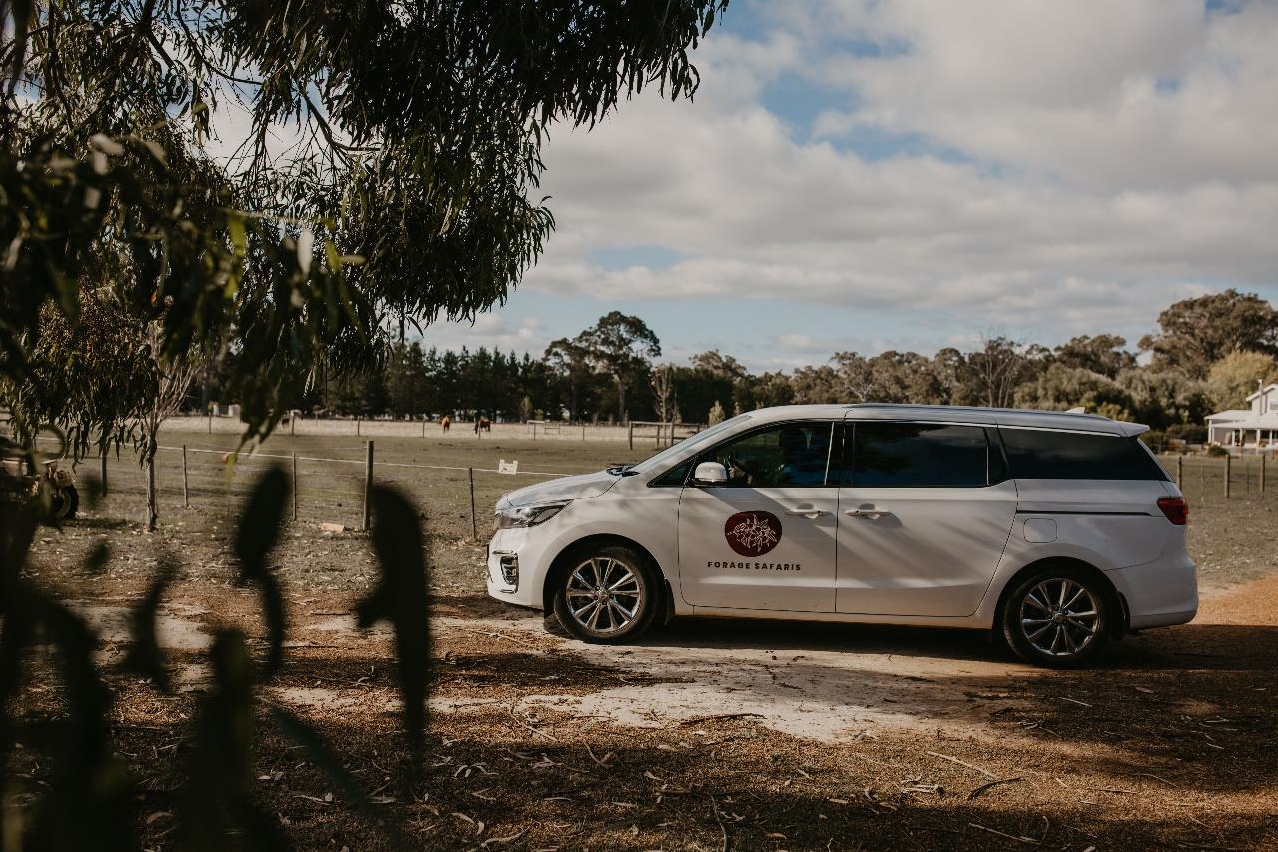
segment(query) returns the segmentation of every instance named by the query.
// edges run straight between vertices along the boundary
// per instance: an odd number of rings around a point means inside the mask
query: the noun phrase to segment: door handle
[[[801,507],[796,509],[788,510],[784,513],[789,516],[802,516],[811,519],[815,519],[819,517],[831,514],[830,512],[824,510],[816,509],[812,507]]]
[[[891,511],[871,507],[867,508],[860,508],[845,510],[845,514],[852,517],[866,517],[874,520],[887,515],[891,514]]]

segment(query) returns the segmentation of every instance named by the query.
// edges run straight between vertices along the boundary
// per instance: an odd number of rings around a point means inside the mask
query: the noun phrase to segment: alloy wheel
[[[1020,628],[1025,640],[1031,648],[1047,657],[1068,658],[1082,654],[1097,638],[1101,629],[1102,607],[1093,592],[1077,580],[1065,577],[1052,577],[1039,582],[1028,591],[1022,599],[1020,607]]]
[[[645,592],[643,584],[632,567],[619,559],[599,554],[588,559],[576,567],[569,576],[564,592],[565,601],[571,618],[586,631],[600,637],[609,636],[625,630],[631,625],[642,610]]]

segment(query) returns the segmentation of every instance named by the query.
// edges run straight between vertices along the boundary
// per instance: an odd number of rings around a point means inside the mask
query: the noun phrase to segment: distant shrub
[[[1208,439],[1208,431],[1206,425],[1194,424],[1174,424],[1166,428],[1166,438],[1171,439],[1178,439],[1190,443],[1205,444]]]
[[[1229,451],[1224,447],[1217,445],[1213,445],[1207,448],[1207,455],[1213,457],[1224,457],[1229,455]]]

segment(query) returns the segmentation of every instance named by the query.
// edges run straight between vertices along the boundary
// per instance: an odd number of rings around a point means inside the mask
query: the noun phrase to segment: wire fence
[[[492,506],[503,493],[538,481],[598,470],[604,465],[593,460],[605,452],[610,463],[620,454],[603,446],[647,453],[700,431],[704,424],[627,423],[618,425],[539,422],[492,424],[490,430],[476,430],[473,423],[452,423],[447,434],[439,422],[292,417],[278,426],[275,433],[298,450],[271,452],[269,446],[237,458],[218,445],[219,438],[238,433],[243,424],[231,417],[178,417],[166,422],[165,431],[182,442],[160,445],[156,459],[157,499],[162,513],[169,508],[229,508],[241,505],[259,474],[270,466],[282,466],[294,479],[291,516],[296,521],[366,529],[369,523],[368,492],[371,483],[395,486],[405,493],[431,522],[432,532],[476,540],[490,532]],[[561,446],[557,459],[569,459],[571,466],[521,466],[512,458],[521,445],[526,452],[529,442]],[[127,460],[115,477],[102,467],[97,476],[106,480],[108,493],[145,498],[143,480],[129,473]],[[443,464],[419,463],[416,458],[445,448]],[[94,460],[85,460],[80,471],[94,472]],[[492,458],[499,451],[511,453],[512,459]],[[390,451],[379,454],[381,440]]]
[[[354,526],[363,526],[365,491],[361,484],[369,479],[401,488],[433,515],[469,524],[474,530],[484,525],[493,502],[503,492],[536,481],[588,471],[519,469],[515,462],[503,462],[494,467],[432,465],[409,462],[377,460],[375,452],[371,458],[335,458],[301,454],[258,453],[229,465],[226,453],[214,450],[187,449],[182,482],[190,483],[184,490],[167,475],[160,493],[170,498],[181,495],[185,505],[196,505],[247,491],[253,475],[271,464],[281,464],[296,477],[297,519],[342,522]],[[1278,464],[1266,456],[1217,457],[1167,454],[1159,459],[1188,499],[1250,497],[1278,491]],[[157,461],[164,468],[175,469],[185,448],[162,445]]]
[[[316,455],[302,452],[235,454],[223,450],[184,445],[160,445],[156,457],[157,500],[162,515],[179,507],[198,510],[220,510],[240,507],[260,474],[272,467],[281,467],[292,476],[294,486],[288,513],[294,520],[356,529],[367,527],[369,485],[392,485],[406,494],[432,522],[433,531],[475,540],[488,533],[492,507],[502,493],[539,481],[586,471],[521,469],[516,461],[500,460],[496,467],[434,465],[377,458],[375,441],[349,448],[347,457]],[[108,456],[109,467],[96,458],[84,460],[79,473],[86,486],[92,481],[112,499],[145,498],[144,480],[133,458]]]
[[[321,451],[258,452],[237,457],[223,449],[191,444],[160,445],[156,459],[157,496],[162,514],[174,509],[227,510],[241,506],[258,475],[271,466],[283,467],[295,484],[289,513],[296,521],[354,528],[366,527],[368,520],[368,484],[392,485],[405,493],[432,522],[431,530],[460,538],[477,539],[488,534],[492,505],[506,491],[548,479],[598,470],[602,466],[579,459],[583,466],[573,468],[537,469],[500,458],[494,467],[491,455],[475,465],[424,464],[393,451],[379,458],[374,441],[325,445]],[[1267,455],[1219,456],[1163,454],[1158,458],[1187,499],[1194,501],[1255,497],[1278,492],[1278,463]],[[82,460],[77,471],[85,487],[105,475],[106,492],[114,498],[145,499],[145,486],[135,458],[126,453],[117,458],[109,454],[110,470],[98,459]]]
[[[683,437],[705,428],[705,424],[660,424],[631,421],[620,423],[590,423],[537,420],[518,422],[490,422],[478,429],[475,420],[458,420],[450,418],[447,427],[439,420],[341,417],[320,417],[296,415],[281,419],[275,428],[275,435],[297,437],[411,438],[442,437],[474,439],[478,441],[499,438],[519,438],[580,443],[606,441],[663,446],[668,445],[671,433]],[[209,435],[240,435],[246,426],[238,417],[219,415],[178,415],[165,421],[165,431]]]
[[[1266,454],[1234,456],[1184,455],[1163,455],[1158,458],[1188,500],[1224,498],[1253,497],[1268,493],[1278,493],[1278,463]]]

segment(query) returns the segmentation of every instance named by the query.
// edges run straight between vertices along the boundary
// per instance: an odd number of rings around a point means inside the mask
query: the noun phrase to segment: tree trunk
[[[157,435],[159,426],[158,420],[154,420],[150,423],[149,436],[144,452],[144,464],[146,483],[146,512],[147,516],[146,531],[151,532],[156,531],[158,524],[158,496],[155,478],[155,459],[158,449]]]
[[[158,502],[155,478],[155,467],[154,452],[151,452],[150,456],[145,463],[146,485],[147,519],[146,530],[151,533],[157,529],[158,515]]]

